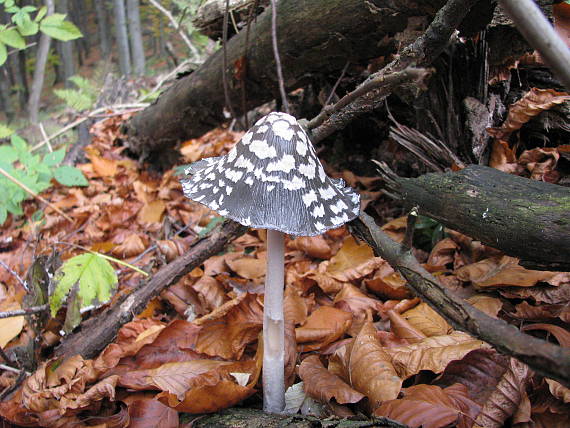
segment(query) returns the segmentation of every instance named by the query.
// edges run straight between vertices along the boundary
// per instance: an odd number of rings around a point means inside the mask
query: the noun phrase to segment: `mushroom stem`
[[[284,361],[284,326],[283,303],[284,275],[284,233],[273,230],[267,230],[267,265],[264,304],[263,339],[264,344],[263,363],[263,387],[264,411],[270,413],[281,413],[285,406]]]

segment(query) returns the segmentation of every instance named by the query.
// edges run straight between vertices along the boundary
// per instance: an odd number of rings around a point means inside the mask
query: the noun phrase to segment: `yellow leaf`
[[[0,319],[0,347],[4,347],[13,339],[19,335],[23,328],[24,324],[24,316],[20,316],[14,317]],[[5,311],[17,310],[21,309],[20,305],[16,302],[5,303],[0,305],[0,311],[4,312]]]

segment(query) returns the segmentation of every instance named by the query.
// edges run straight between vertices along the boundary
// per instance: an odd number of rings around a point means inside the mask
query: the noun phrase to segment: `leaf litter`
[[[568,389],[555,381],[537,376],[521,363],[501,355],[483,342],[453,328],[430,306],[413,297],[404,280],[394,269],[342,228],[315,237],[287,239],[285,305],[286,329],[286,375],[290,408],[319,416],[362,415],[391,418],[412,427],[481,426],[551,426],[570,419]],[[230,245],[224,253],[214,256],[149,302],[144,311],[122,327],[114,340],[92,361],[76,356],[63,360],[51,357],[52,348],[66,338],[61,332],[70,305],[61,294],[52,308],[55,315],[34,334],[33,325],[22,317],[0,319],[2,348],[12,356],[36,333],[41,352],[37,366],[13,394],[0,403],[0,416],[18,426],[143,426],[178,427],[180,413],[202,414],[238,405],[260,406],[261,340],[266,234],[253,229]],[[93,142],[87,149],[87,162],[78,166],[89,180],[89,187],[71,188],[56,185],[42,195],[75,220],[72,226],[48,208],[40,223],[10,218],[0,237],[0,260],[24,277],[36,255],[57,252],[63,261],[83,256],[82,265],[92,265],[89,292],[80,298],[108,303],[81,316],[90,318],[139,285],[144,276],[123,266],[102,267],[96,256],[78,249],[78,245],[119,259],[152,274],[184,252],[219,222],[216,214],[184,198],[174,170],[158,177],[123,155],[124,147],[115,145],[123,115],[101,121],[92,127]],[[424,266],[446,286],[491,316],[506,319],[528,332],[570,346],[570,277],[565,273],[531,271],[519,266],[518,262],[455,231],[448,231],[426,256]],[[498,140],[492,159],[497,167],[544,180],[553,178],[562,153],[545,149],[523,152],[517,157],[506,141]],[[180,146],[185,163],[227,153],[242,134],[218,129]],[[546,109],[566,99],[566,94],[533,92],[513,108],[512,116],[495,134],[505,138],[539,110]],[[0,269],[0,308],[4,311],[22,308],[25,290],[12,274]],[[366,192],[377,180],[342,171],[336,174]],[[395,240],[402,241],[407,219],[401,216],[382,227]],[[113,274],[117,279],[117,293],[110,299],[98,289],[102,281],[113,282]],[[1,371],[0,384],[4,389],[16,383],[17,373]],[[74,287],[72,269],[63,277],[68,291]],[[37,203],[28,200],[25,212],[31,213]]]

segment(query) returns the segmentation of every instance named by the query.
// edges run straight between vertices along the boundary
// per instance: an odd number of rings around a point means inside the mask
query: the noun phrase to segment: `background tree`
[[[115,17],[115,33],[117,44],[117,50],[120,73],[123,75],[131,75],[131,60],[129,46],[127,23],[125,5],[124,0],[114,0],[113,4]]]
[[[145,72],[145,54],[141,28],[140,11],[140,4],[139,0],[127,0],[126,7],[127,5],[128,29],[132,56],[133,70],[136,75],[143,75]]]

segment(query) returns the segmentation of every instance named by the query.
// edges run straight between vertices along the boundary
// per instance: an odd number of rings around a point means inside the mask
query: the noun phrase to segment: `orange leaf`
[[[427,336],[408,322],[404,317],[393,310],[388,310],[388,316],[390,320],[390,328],[393,333],[399,338],[404,339],[410,343],[416,343],[421,341],[427,337]]]
[[[236,272],[240,276],[247,279],[257,279],[265,275],[266,267],[266,262],[264,259],[260,259],[246,256],[237,258],[233,257],[226,257],[225,261],[232,271]]]
[[[375,257],[373,253],[372,248],[365,244],[358,244],[351,235],[344,241],[343,245],[337,254],[331,258],[327,266],[326,273],[335,279],[340,281],[347,282],[353,280],[362,278],[370,273],[385,262],[383,259]]]
[[[308,255],[312,257],[324,259],[329,259],[332,255],[332,249],[328,243],[321,234],[313,237],[299,237],[293,240],[289,241],[288,248],[293,249],[299,250],[304,252]]]
[[[305,325],[296,329],[297,343],[303,343],[301,348],[303,352],[313,351],[321,348],[339,339],[348,329],[352,322],[352,314],[342,310],[327,306],[323,306],[318,308],[309,316]]]
[[[457,384],[444,389],[431,385],[417,385],[406,389],[404,398],[389,401],[384,403],[374,412],[374,416],[384,416],[406,424],[413,428],[441,428],[449,426],[456,426],[460,428],[472,428],[473,420],[480,411],[480,407],[468,397],[466,386]]]
[[[409,322],[413,327],[421,332],[427,337],[436,336],[444,336],[452,330],[451,326],[438,313],[425,303],[420,303],[420,304],[402,314],[403,318]]]
[[[166,208],[165,203],[161,200],[156,200],[151,202],[144,205],[138,214],[138,218],[140,222],[147,223],[160,223],[162,219],[163,214]]]
[[[352,388],[338,377],[327,370],[316,355],[311,355],[303,360],[299,368],[299,376],[303,381],[306,394],[322,402],[327,403],[334,399],[340,404],[355,403],[363,399],[365,396]]]

